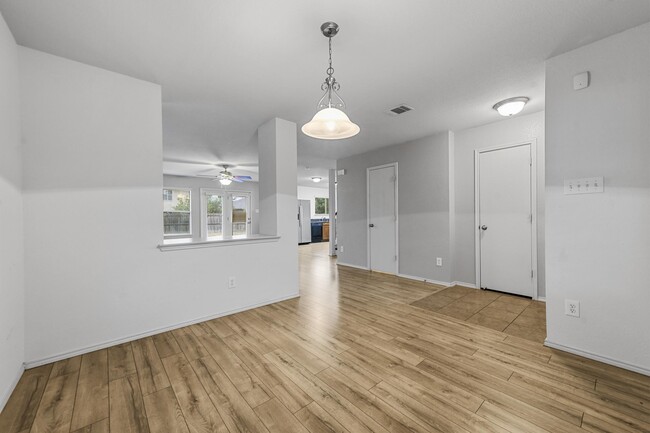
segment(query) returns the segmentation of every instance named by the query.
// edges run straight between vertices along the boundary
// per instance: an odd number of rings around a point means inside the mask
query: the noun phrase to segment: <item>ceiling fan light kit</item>
[[[501,116],[508,117],[520,113],[523,109],[526,104],[529,100],[529,97],[520,96],[518,97],[509,98],[496,103],[492,108],[497,111]]]
[[[359,126],[352,122],[349,118],[342,110],[345,109],[345,103],[341,97],[337,93],[340,88],[340,85],[333,76],[334,72],[332,65],[332,38],[339,32],[339,26],[333,22],[326,22],[321,25],[321,31],[324,36],[328,38],[329,52],[329,68],[326,70],[327,76],[320,89],[325,92],[318,104],[318,111],[310,122],[306,123],[301,129],[304,134],[314,138],[328,140],[334,140],[348,138],[357,135],[360,131]]]
[[[252,180],[252,176],[235,176],[227,169],[233,166],[231,166],[226,164],[222,164],[223,170],[216,176],[211,176],[197,175],[200,177],[208,177],[215,181],[219,181],[221,185],[226,186],[230,185],[234,181],[239,183]]]

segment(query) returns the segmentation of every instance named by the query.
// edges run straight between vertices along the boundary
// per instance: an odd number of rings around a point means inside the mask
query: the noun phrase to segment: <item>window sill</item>
[[[260,243],[277,242],[280,238],[280,236],[261,235],[252,235],[247,237],[214,238],[209,240],[195,241],[187,238],[179,239],[167,239],[163,241],[163,244],[158,245],[157,248],[163,252],[168,251],[194,249],[219,247],[228,246]]]

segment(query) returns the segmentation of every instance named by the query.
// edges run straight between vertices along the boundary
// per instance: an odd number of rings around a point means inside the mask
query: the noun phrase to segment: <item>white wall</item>
[[[329,198],[329,193],[328,184],[323,184],[324,188],[300,186],[298,186],[297,195],[298,199],[303,200],[310,200],[311,218],[322,218],[330,214],[315,214],[315,197],[324,198]]]
[[[650,266],[650,63],[650,22],[547,61],[546,80],[547,194],[546,210],[547,258],[546,265],[548,344],[619,364],[650,374],[650,312]],[[604,176],[604,194],[563,195],[563,180],[591,176]],[[572,89],[572,76],[583,71],[591,71],[591,86],[578,92]],[[564,299],[581,301],[581,318],[575,318],[564,315]]]
[[[450,282],[449,205],[449,153],[450,133],[443,133],[406,143],[388,147],[337,161],[337,169],[346,169],[346,174],[338,177],[338,204],[337,233],[339,262],[367,268],[367,189],[366,168],[398,161],[399,215],[399,274],[442,282]],[[436,267],[436,257],[443,258],[443,267]]]
[[[24,199],[26,289],[26,361],[32,365],[187,322],[298,295],[295,229],[287,234],[287,226],[295,227],[295,220],[278,211],[278,230],[282,238],[275,242],[179,251],[161,252],[156,247],[162,240],[161,191],[163,187],[162,162],[161,91],[159,86],[29,49],[19,47],[25,156]],[[227,289],[228,276],[237,277],[237,289]],[[296,199],[294,154],[292,201]],[[284,145],[295,153],[295,141]]]
[[[169,187],[186,188],[191,189],[192,233],[192,239],[197,240],[201,240],[201,194],[200,192],[202,188],[211,189],[216,189],[224,192],[241,191],[251,192],[251,233],[255,234],[259,233],[259,191],[258,182],[253,182],[233,183],[227,187],[223,187],[217,182],[202,178],[167,175],[163,175],[163,184],[165,188]]]
[[[455,193],[454,250],[454,271],[451,280],[474,284],[476,283],[475,267],[475,194],[474,150],[535,140],[537,144],[537,221],[538,293],[540,297],[545,297],[545,280],[544,201],[544,163],[545,159],[544,112],[533,113],[533,114],[517,116],[486,125],[454,132],[454,189]]]
[[[4,406],[21,372],[24,359],[24,310],[23,235],[22,167],[19,98],[19,86],[17,48],[13,37],[0,14],[0,343],[0,412]]]

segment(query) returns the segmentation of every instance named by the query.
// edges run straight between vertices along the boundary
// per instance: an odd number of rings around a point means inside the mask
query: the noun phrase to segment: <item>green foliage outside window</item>
[[[315,214],[319,214],[320,215],[329,213],[328,206],[328,198],[321,198],[317,197],[316,199],[315,197]]]

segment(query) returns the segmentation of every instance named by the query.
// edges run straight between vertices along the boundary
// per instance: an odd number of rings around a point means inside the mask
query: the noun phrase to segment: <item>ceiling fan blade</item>
[[[234,177],[230,179],[235,182],[242,183],[244,182],[244,180],[240,180],[238,177]]]
[[[250,176],[245,175],[243,176],[234,176],[234,178],[242,180],[252,180],[252,177]]]

